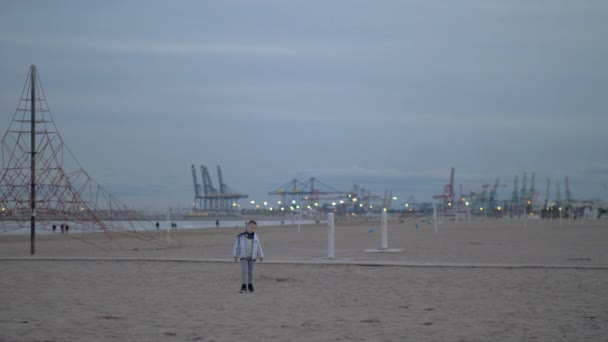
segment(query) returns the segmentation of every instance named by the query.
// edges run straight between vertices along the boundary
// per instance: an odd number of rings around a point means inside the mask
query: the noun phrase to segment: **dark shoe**
[[[238,291],[241,293],[246,293],[247,291],[247,286],[244,284],[242,284],[241,289]]]
[[[254,292],[254,288],[252,284],[248,284],[248,288],[249,292]]]

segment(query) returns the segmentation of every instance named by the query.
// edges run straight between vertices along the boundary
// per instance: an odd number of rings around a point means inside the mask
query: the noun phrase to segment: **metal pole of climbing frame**
[[[36,170],[36,129],[36,66],[32,64],[30,70],[31,106],[31,191],[30,195],[31,213],[31,248],[30,252],[33,256],[35,253],[35,229],[36,223],[35,219],[36,215],[36,180],[35,176]]]

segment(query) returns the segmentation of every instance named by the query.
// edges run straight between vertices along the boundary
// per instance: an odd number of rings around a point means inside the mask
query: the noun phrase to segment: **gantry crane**
[[[200,184],[198,184],[197,179],[195,167],[194,165],[191,165],[192,174],[194,186],[194,196],[193,209],[195,210],[201,208],[202,205],[201,202],[203,199],[203,197]]]
[[[303,182],[302,182],[297,179],[293,179],[289,182],[268,193],[270,195],[277,195],[281,196],[281,205],[287,205],[294,201],[299,204],[304,202],[310,205],[319,202],[321,196],[330,195],[341,195],[346,196],[346,192],[339,191],[327,185],[313,177]]]
[[[209,171],[204,165],[200,165],[201,171],[201,176],[203,184],[202,190],[196,179],[196,174],[194,166],[192,164],[192,169],[195,191],[195,196],[194,209],[207,211],[214,210],[234,210],[238,205],[238,200],[249,196],[232,190],[224,183],[220,166],[217,166],[219,184],[220,190],[216,189],[213,185]]]

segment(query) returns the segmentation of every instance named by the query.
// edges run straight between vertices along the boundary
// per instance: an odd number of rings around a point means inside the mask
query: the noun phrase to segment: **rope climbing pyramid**
[[[167,248],[168,244],[165,239],[157,238],[147,228],[152,229],[152,223],[145,220],[142,215],[123,204],[89,176],[65,144],[53,120],[35,65],[31,65],[27,78],[13,118],[1,141],[2,168],[0,172],[0,232],[11,232],[30,228],[32,238],[31,254],[34,254],[35,231],[40,230],[52,233],[52,226],[65,225],[69,227],[69,237],[95,244],[106,242],[112,242],[120,247],[121,241],[120,237],[131,237]],[[88,234],[97,232],[103,234]]]

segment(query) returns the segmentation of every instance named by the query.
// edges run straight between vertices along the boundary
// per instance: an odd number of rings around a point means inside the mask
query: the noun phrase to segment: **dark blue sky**
[[[193,195],[190,165],[207,164],[216,183],[215,166],[221,164],[227,184],[259,201],[272,199],[264,194],[295,178],[316,177],[337,189],[348,190],[356,183],[381,195],[390,188],[401,200],[413,195],[421,202],[442,191],[452,166],[456,168],[456,183],[473,192],[500,177],[507,186],[499,196],[510,197],[514,174],[536,172],[537,187],[543,192],[547,177],[561,180],[568,175],[575,197],[608,199],[604,184],[608,183],[608,95],[608,5],[602,1],[472,1],[430,1],[101,1],[3,1],[0,19],[0,130],[7,130],[31,63],[37,65],[55,121],[64,139],[88,173],[126,203],[137,208],[190,207]]]

